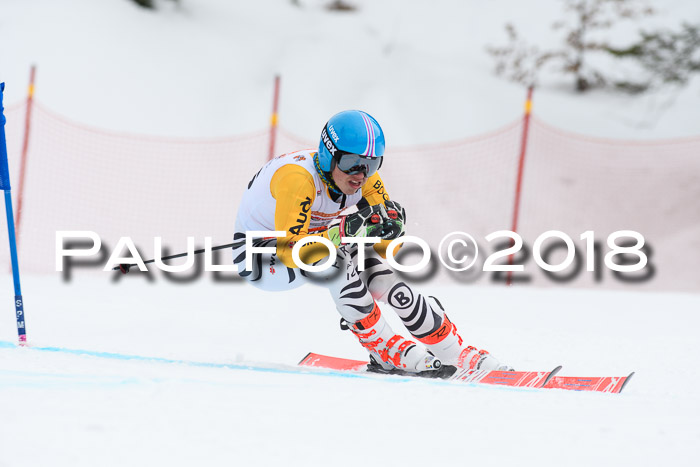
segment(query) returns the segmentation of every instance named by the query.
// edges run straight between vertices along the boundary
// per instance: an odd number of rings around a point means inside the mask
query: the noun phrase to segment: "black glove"
[[[354,213],[341,217],[332,222],[328,229],[328,237],[336,246],[340,245],[342,237],[382,237],[383,231],[383,221],[388,215],[383,205],[376,205],[374,206],[368,206]]]
[[[406,216],[404,208],[398,203],[394,201],[385,201],[385,216],[383,220],[381,236],[384,239],[395,239],[405,234],[405,220]]]

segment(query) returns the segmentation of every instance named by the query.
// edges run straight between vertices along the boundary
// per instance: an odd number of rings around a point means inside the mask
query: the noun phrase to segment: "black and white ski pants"
[[[357,323],[373,311],[375,300],[385,302],[393,308],[411,334],[419,340],[435,332],[443,322],[445,314],[441,304],[433,297],[425,297],[401,280],[385,262],[370,248],[366,249],[365,270],[360,272],[357,263],[358,250],[356,245],[341,245],[337,250],[337,256],[331,267],[322,272],[310,272],[297,268],[287,268],[277,257],[276,253],[253,253],[251,271],[245,271],[245,234],[237,232],[234,237],[233,258],[241,276],[260,289],[270,291],[279,291],[290,290],[309,283],[328,289],[339,313],[348,323]],[[265,247],[275,247],[277,239],[262,239],[253,241],[254,246]],[[323,258],[316,264],[322,264],[329,259]]]

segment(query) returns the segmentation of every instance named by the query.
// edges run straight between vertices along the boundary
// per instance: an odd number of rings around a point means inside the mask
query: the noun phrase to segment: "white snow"
[[[240,282],[213,284],[209,278],[178,286],[158,276],[152,284],[133,274],[113,284],[110,275],[79,275],[66,284],[57,275],[22,276],[30,348],[17,348],[11,276],[0,278],[0,467],[126,465],[572,465],[694,465],[700,452],[698,345],[700,294],[494,287],[422,284],[420,290],[439,297],[468,343],[487,349],[518,369],[547,369],[562,363],[562,375],[635,375],[622,395],[512,389],[274,373],[151,361],[148,357],[219,364],[258,363],[278,367],[295,364],[309,351],[360,359],[366,356],[352,336],[339,330],[337,312],[323,290],[306,287],[289,293],[267,294]],[[6,82],[5,106],[23,100],[30,63],[38,64],[36,99],[50,109],[92,127],[152,135],[199,137],[234,135],[267,128],[275,73],[282,73],[280,125],[303,139],[314,140],[327,116],[347,107],[366,109],[382,122],[390,146],[442,142],[491,131],[520,117],[525,90],[493,76],[485,45],[505,42],[502,24],[510,20],[542,42],[550,39],[549,25],[561,9],[558,1],[396,0],[350,0],[361,8],[354,14],[326,13],[321,0],[300,0],[301,10],[286,0],[180,0],[181,8],[161,0],[159,12],[145,12],[126,0],[12,1],[0,4],[0,80]],[[549,77],[535,95],[534,115],[556,127],[588,135],[629,139],[692,137],[700,134],[700,81],[696,76],[687,88],[633,97],[597,91],[583,98],[572,93],[568,79]],[[668,25],[700,17],[698,1],[656,1],[658,15],[645,24]],[[70,349],[138,356],[135,360],[73,354]],[[624,41],[630,26],[610,33]]]
[[[503,388],[447,385],[421,381],[401,382],[273,373],[101,357],[9,347],[15,339],[12,313],[0,314],[0,466],[66,465],[188,465],[197,464],[272,465],[355,465],[366,462],[388,465],[602,465],[693,465],[698,452],[699,424],[697,331],[700,296],[679,294],[511,289],[423,286],[445,304],[464,338],[520,368],[546,369],[564,363],[563,375],[625,375],[633,370],[637,372],[622,394],[596,394],[549,390],[515,390]],[[28,331],[32,345],[211,363],[293,365],[309,351],[362,359],[364,352],[351,335],[338,329],[338,316],[324,291],[308,286],[289,293],[267,294],[242,284],[216,285],[204,280],[187,287],[129,277],[118,286],[103,278],[87,278],[67,285],[52,277],[27,277],[25,281]],[[11,289],[2,288],[0,303],[11,303]],[[310,294],[321,292],[319,299],[309,300]]]

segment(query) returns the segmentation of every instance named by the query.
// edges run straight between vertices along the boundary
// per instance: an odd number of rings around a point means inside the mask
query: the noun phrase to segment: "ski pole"
[[[131,267],[138,264],[121,264],[112,268],[115,270],[119,270],[124,274],[128,273]],[[167,260],[186,256],[190,253],[186,252],[187,253],[183,253],[167,256],[160,259],[162,260]],[[214,247],[211,248],[212,251],[233,247],[234,243],[229,243],[231,244],[227,244]],[[200,254],[206,251],[206,249],[195,250],[193,254]],[[155,262],[155,259],[152,259],[142,262],[146,264]]]
[[[0,187],[4,192],[8,232],[15,297],[15,305],[19,345],[26,345],[26,331],[19,271],[16,241],[9,172],[9,168],[6,145],[5,126],[6,119],[4,115],[3,98],[5,84],[3,81],[0,85]]]

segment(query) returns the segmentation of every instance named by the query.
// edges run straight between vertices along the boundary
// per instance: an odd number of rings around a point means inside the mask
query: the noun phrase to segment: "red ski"
[[[620,393],[634,374],[634,371],[627,376],[619,377],[584,377],[562,376],[557,376],[551,379],[544,387],[547,388],[583,391],[590,391],[610,393]]]
[[[558,366],[551,371],[538,372],[534,371],[496,371],[459,369],[440,377],[446,380],[470,383],[490,384],[514,387],[545,388],[584,391],[591,391],[615,393],[621,392],[633,374],[623,377],[594,377],[586,378],[565,376],[563,377],[555,376],[562,366]],[[313,353],[309,353],[299,362],[299,366],[322,368],[341,371],[351,371],[362,372],[366,370],[368,362],[327,356]]]
[[[473,383],[493,384],[505,386],[539,388],[544,387],[562,367],[558,366],[551,371],[538,372],[530,371],[497,371],[456,369],[452,367],[452,371],[444,372],[440,375],[433,376],[434,372],[426,372],[425,376],[437,377],[446,380]],[[313,353],[309,353],[299,362],[299,366],[321,368],[344,371],[355,371],[360,372],[366,370],[368,362],[327,356]],[[408,373],[401,373],[405,376],[415,375]]]

